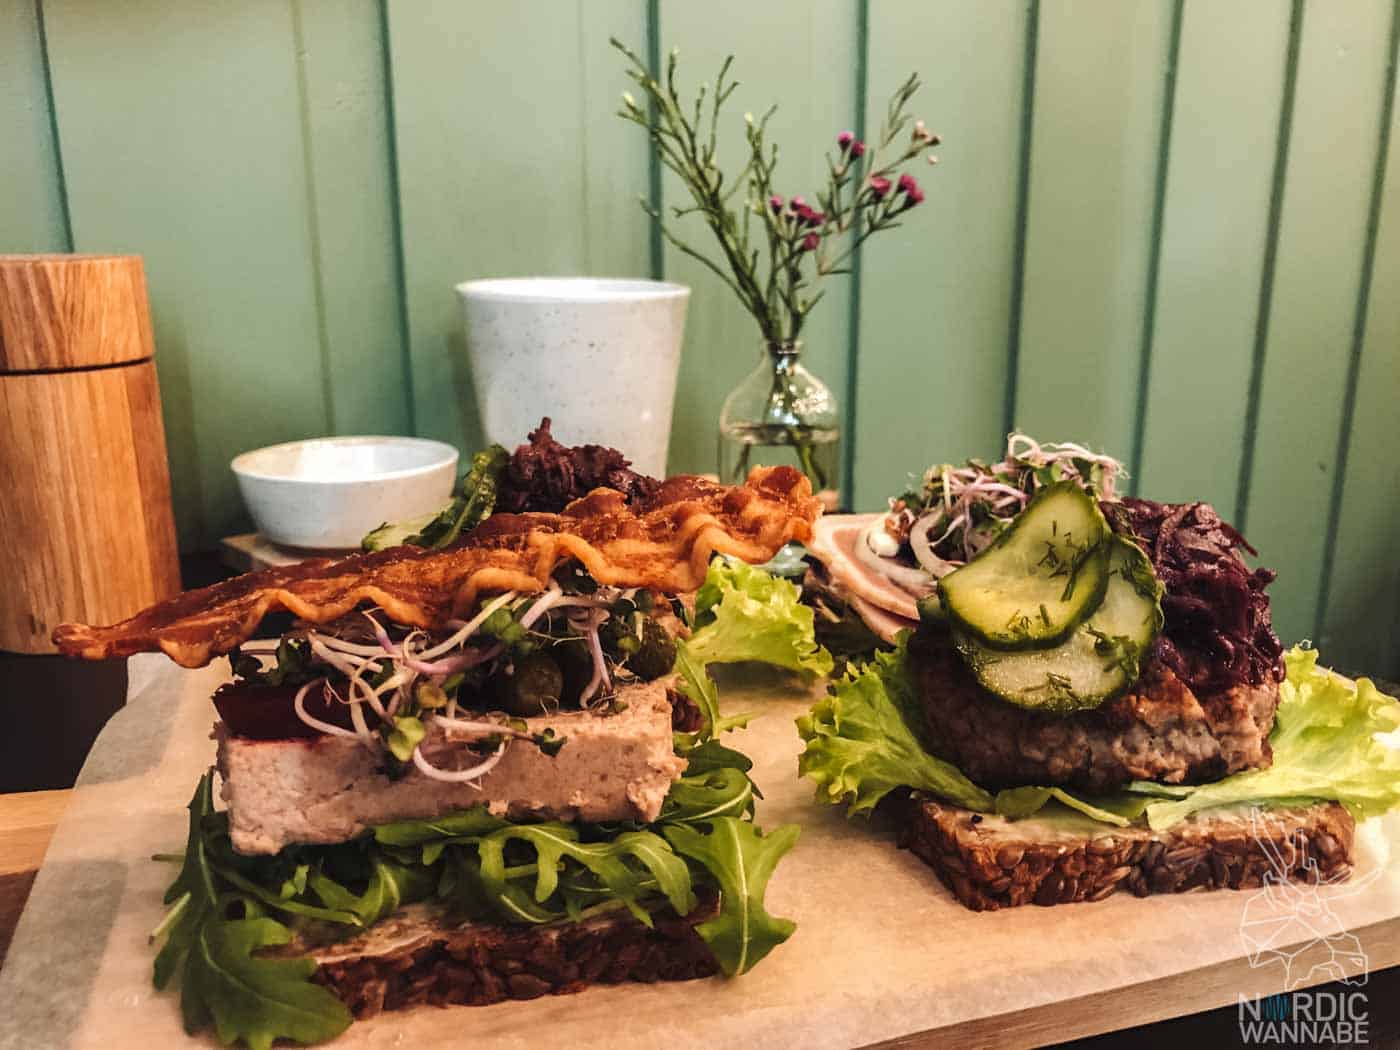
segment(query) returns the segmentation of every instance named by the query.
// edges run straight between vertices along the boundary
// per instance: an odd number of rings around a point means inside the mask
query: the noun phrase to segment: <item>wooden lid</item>
[[[134,362],[152,357],[154,351],[143,265],[140,256],[68,255],[0,255],[0,373],[58,371]]]

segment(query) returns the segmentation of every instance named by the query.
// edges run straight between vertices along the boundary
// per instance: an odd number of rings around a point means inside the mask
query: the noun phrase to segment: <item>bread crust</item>
[[[1071,820],[1053,826],[1040,819],[1013,822],[926,799],[911,798],[902,826],[900,844],[927,862],[959,901],[976,912],[1030,904],[1049,905],[1101,900],[1123,889],[1140,896],[1203,889],[1249,889],[1263,886],[1267,878],[1328,881],[1346,878],[1352,869],[1355,820],[1345,808],[1335,802],[1265,809],[1256,828],[1246,808],[1200,812],[1165,831],[1154,832],[1144,826],[1121,828]]]

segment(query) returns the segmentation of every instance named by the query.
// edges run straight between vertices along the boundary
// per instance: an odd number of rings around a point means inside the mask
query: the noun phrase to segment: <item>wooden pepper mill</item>
[[[29,653],[54,652],[49,635],[60,621],[111,624],[180,589],[168,469],[144,272],[139,256],[28,255],[0,257],[0,649]]]

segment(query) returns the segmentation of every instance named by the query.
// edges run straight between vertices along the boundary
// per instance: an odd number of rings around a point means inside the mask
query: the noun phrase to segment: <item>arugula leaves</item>
[[[298,685],[317,677],[323,672],[314,664],[309,642],[304,638],[284,638],[278,643],[275,653],[275,665],[264,670],[258,657],[243,652],[237,646],[227,655],[235,676],[249,682],[271,686]]]
[[[692,823],[724,816],[740,818],[752,816],[756,789],[744,770],[732,767],[719,767],[697,774],[687,775],[674,783],[664,803],[660,816],[660,823]]]
[[[196,935],[182,977],[182,1009],[186,1030],[193,1033],[212,1019],[218,1039],[227,1045],[241,1039],[251,1050],[268,1050],[275,1039],[283,1038],[306,1044],[327,1040],[343,1032],[352,1020],[348,1010],[331,992],[309,980],[318,967],[313,959],[268,959],[255,956],[255,951],[288,943],[291,933],[285,926],[268,917],[202,923]]]
[[[490,515],[494,508],[500,479],[511,456],[501,445],[491,445],[474,456],[469,470],[460,480],[451,502],[433,517],[406,522],[382,524],[364,537],[361,542],[362,549],[376,551],[399,545],[439,548],[449,546],[464,532],[469,531]]]
[[[732,976],[743,974],[792,934],[796,926],[791,920],[772,917],[764,907],[764,892],[776,864],[795,844],[801,831],[797,825],[783,825],[765,837],[752,823],[732,817],[719,817],[711,821],[708,835],[690,825],[680,824],[665,827],[666,840],[680,853],[698,862],[718,881],[721,891],[721,914],[697,927],[726,974]]]
[[[310,980],[317,966],[309,959],[263,959],[260,950],[288,943],[297,924],[310,921],[344,926],[349,931],[369,927],[407,903],[430,899],[468,919],[533,924],[582,919],[595,912],[622,907],[650,927],[652,910],[664,903],[680,916],[694,910],[700,884],[720,889],[721,915],[696,927],[727,975],[743,973],[791,933],[794,924],[766,913],[763,894],[774,865],[797,839],[798,827],[789,825],[763,837],[751,823],[756,790],[748,776],[749,760],[712,740],[691,750],[691,772],[674,783],[656,825],[513,824],[479,806],[436,819],[385,824],[363,839],[333,847],[292,847],[271,858],[242,857],[231,850],[226,816],[213,808],[212,772],[201,779],[189,806],[189,836],[182,868],[164,897],[171,909],[152,939],[165,938],[154,965],[154,985],[164,989],[178,974],[186,1029],[192,1032],[212,1023],[220,1039],[263,1049],[279,1037],[305,1043],[330,1038],[348,1026],[351,1016],[333,995]]]
[[[253,1050],[267,1050],[278,1037],[308,1043],[330,1039],[348,1027],[352,1016],[332,993],[309,980],[317,965],[310,959],[262,959],[252,954],[257,950],[287,943],[292,935],[286,926],[262,914],[262,904],[280,895],[258,889],[255,895],[241,891],[211,859],[211,836],[217,836],[227,819],[213,811],[211,774],[204,775],[189,805],[190,833],[184,865],[164,897],[172,910],[153,936],[167,938],[154,963],[154,985],[162,990],[177,973],[181,981],[181,1010],[187,1032],[193,1033],[212,1021],[219,1038],[227,1044],[241,1039]],[[241,918],[228,917],[241,910]]]
[[[509,826],[482,838],[477,845],[479,880],[502,920],[509,922],[544,923],[566,917],[578,918],[592,897],[621,902],[639,920],[650,927],[652,921],[642,902],[643,895],[660,891],[678,915],[685,915],[696,905],[687,868],[658,835],[646,831],[624,832],[610,842],[582,843],[578,828],[558,822]],[[533,875],[533,888],[510,876],[506,850],[513,845],[528,846],[536,859],[514,870]],[[558,895],[563,907],[550,903]],[[579,878],[585,871],[592,879]],[[561,874],[569,877],[561,886]]]

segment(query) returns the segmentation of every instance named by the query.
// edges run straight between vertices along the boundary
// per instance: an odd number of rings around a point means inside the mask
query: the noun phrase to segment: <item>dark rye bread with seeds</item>
[[[358,1020],[417,1005],[481,1005],[579,992],[594,984],[691,980],[716,974],[716,960],[694,928],[719,914],[718,896],[712,892],[701,895],[696,908],[684,917],[665,909],[654,912],[650,929],[622,908],[579,921],[517,926],[450,921],[422,905],[412,905],[351,939],[318,941],[302,932],[290,943],[263,954],[271,958],[312,958],[320,965],[312,979],[334,993]]]
[[[1341,804],[1328,802],[1255,811],[1248,807],[1229,807],[1197,813],[1161,833],[1143,826],[1113,827],[1068,812],[1054,811],[1016,822],[916,797],[909,799],[899,842],[929,864],[961,903],[974,911],[993,910],[1033,903],[1044,906],[1102,899],[1123,890],[1139,896],[1212,889],[1252,889],[1264,886],[1266,878],[1327,882],[1346,877],[1352,868],[1355,820]]]

